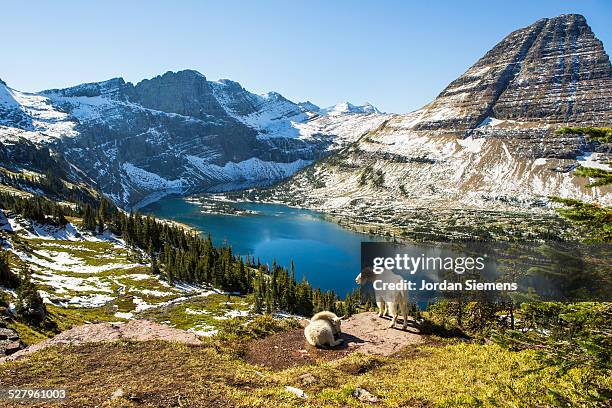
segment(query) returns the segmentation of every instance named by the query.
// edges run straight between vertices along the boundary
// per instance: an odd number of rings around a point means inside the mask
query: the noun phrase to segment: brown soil
[[[317,361],[329,361],[338,359],[354,352],[387,356],[399,353],[406,345],[421,344],[426,342],[425,337],[419,334],[413,321],[409,321],[408,327],[405,331],[401,329],[401,319],[399,319],[396,328],[388,329],[390,318],[379,318],[376,313],[368,312],[355,315],[343,323],[341,337],[345,343],[332,349],[320,349],[309,345],[304,338],[303,329],[297,329],[251,342],[248,346],[245,361],[277,370],[313,363]]]

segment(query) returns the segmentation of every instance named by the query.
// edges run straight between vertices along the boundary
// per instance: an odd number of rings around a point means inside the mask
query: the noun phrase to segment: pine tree
[[[159,275],[160,273],[160,269],[157,260],[157,256],[153,253],[151,251],[150,255],[151,261],[151,274],[155,275]]]
[[[264,298],[262,282],[262,277],[258,276],[255,280],[254,289],[254,312],[258,314],[262,313],[264,309]]]
[[[90,204],[86,204],[83,214],[83,228],[87,230],[95,232],[95,231],[97,224],[96,218],[93,209]]]
[[[19,280],[18,276],[12,273],[10,269],[9,259],[7,250],[0,249],[0,286],[12,289],[18,288],[19,284]]]
[[[16,312],[19,317],[26,322],[35,325],[40,325],[46,319],[46,309],[42,300],[35,286],[31,281],[31,272],[26,267],[22,272],[21,283],[17,291],[17,295]]]

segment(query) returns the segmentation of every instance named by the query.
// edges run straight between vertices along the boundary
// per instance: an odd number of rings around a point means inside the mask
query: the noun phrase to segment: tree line
[[[0,208],[12,211],[39,223],[60,226],[66,225],[68,216],[81,218],[83,229],[95,234],[111,233],[122,238],[127,245],[133,248],[136,257],[142,262],[148,260],[151,264],[151,273],[171,283],[181,282],[211,286],[229,292],[254,295],[256,311],[270,313],[281,311],[307,316],[321,310],[331,310],[335,312],[352,314],[355,309],[356,298],[352,296],[349,306],[345,306],[334,292],[315,289],[305,280],[297,281],[293,262],[289,269],[276,264],[274,260],[272,266],[262,264],[258,259],[233,253],[232,248],[228,246],[214,247],[211,235],[203,236],[177,225],[135,212],[127,213],[118,209],[110,200],[103,198],[96,202],[78,203],[73,207],[55,202],[40,196],[22,197],[7,193],[0,193]]]

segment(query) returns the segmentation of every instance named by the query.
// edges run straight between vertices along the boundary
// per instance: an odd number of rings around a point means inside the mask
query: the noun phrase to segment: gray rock
[[[15,332],[11,329],[5,328],[7,327],[4,327],[0,328],[0,340],[18,340],[19,338],[16,332]]]
[[[12,354],[24,348],[22,343],[21,342],[17,340],[18,341],[0,341],[0,356],[5,355],[7,356]]]
[[[313,375],[309,373],[304,373],[306,374],[303,374],[298,377],[301,383],[306,386],[313,384],[317,382],[318,382],[317,378]]]
[[[378,398],[366,390],[362,388],[357,387],[353,392],[353,397],[357,398],[359,401],[364,402],[374,403],[378,402]]]

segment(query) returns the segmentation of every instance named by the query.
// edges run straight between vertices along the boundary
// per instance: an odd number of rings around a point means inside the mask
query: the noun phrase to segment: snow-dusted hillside
[[[0,80],[0,141],[15,141],[22,138],[37,142],[49,142],[61,137],[75,137],[78,133],[75,129],[76,121],[66,113],[54,106],[48,98],[42,95],[20,92],[10,88],[4,82]]]
[[[209,286],[175,282],[171,284],[152,273],[146,256],[107,230],[101,235],[82,230],[77,224],[68,223],[64,228],[36,223],[19,215],[0,209],[0,249],[12,252],[12,258],[27,265],[34,283],[49,312],[68,320],[89,322],[93,320],[116,321],[144,318],[172,326],[177,325],[199,336],[211,336],[216,334],[221,323],[225,320],[253,315],[249,302],[238,298],[229,303],[227,293]],[[0,293],[8,302],[8,317],[14,316],[17,291],[0,286]],[[20,274],[20,268],[12,268],[15,273]]]
[[[359,107],[347,103],[338,105],[337,109],[321,110],[313,104],[295,104],[274,91],[259,96],[246,90],[239,84],[230,80],[209,81],[199,72],[186,70],[175,73],[170,72],[134,85],[117,78],[102,82],[78,85],[70,88],[49,90],[34,94],[19,92],[0,82],[0,142],[15,143],[21,138],[51,147],[66,158],[76,168],[83,172],[120,205],[129,206],[166,192],[183,193],[200,191],[225,184],[254,183],[267,183],[287,177],[308,164],[348,144],[367,132],[381,125],[388,117],[370,105]]]

